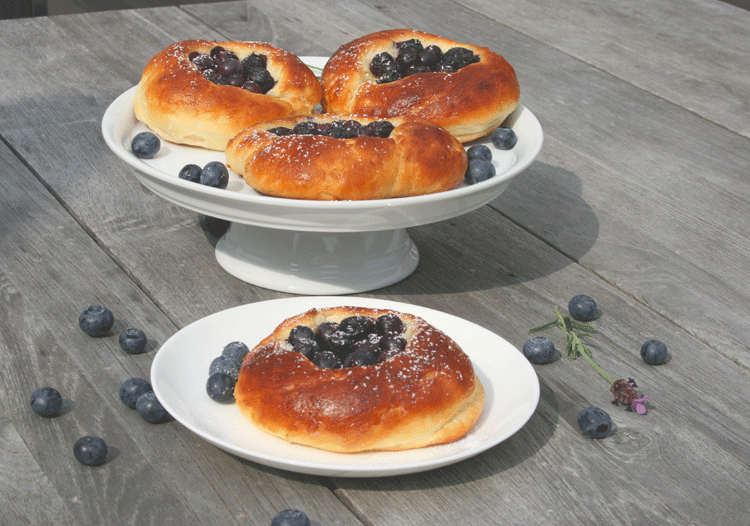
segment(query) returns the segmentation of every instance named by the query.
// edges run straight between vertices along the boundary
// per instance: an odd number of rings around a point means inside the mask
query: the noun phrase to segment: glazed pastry
[[[225,152],[228,166],[259,192],[270,196],[315,200],[365,200],[412,196],[438,192],[454,188],[463,178],[467,164],[466,152],[460,143],[443,129],[431,122],[411,117],[395,117],[386,121],[367,117],[322,114],[265,123],[248,128],[230,141]]]
[[[346,453],[381,450],[404,450],[451,442],[460,439],[472,429],[481,414],[484,402],[484,389],[474,370],[470,359],[450,337],[417,316],[388,310],[353,307],[337,307],[311,310],[283,322],[245,357],[235,389],[235,397],[242,414],[260,428],[287,441],[335,452]]]
[[[505,59],[487,48],[464,44],[423,32],[408,30],[386,30],[361,37],[339,48],[326,63],[321,78],[324,111],[334,113],[356,113],[387,120],[398,115],[413,115],[430,120],[445,128],[463,143],[484,136],[499,126],[518,105],[520,92],[515,72]]]
[[[254,42],[218,42],[202,40],[185,40],[171,45],[151,59],[145,68],[134,97],[135,116],[163,139],[173,142],[223,151],[228,141],[245,128],[262,122],[311,113],[321,98],[321,87],[315,75],[297,56],[266,43]]]

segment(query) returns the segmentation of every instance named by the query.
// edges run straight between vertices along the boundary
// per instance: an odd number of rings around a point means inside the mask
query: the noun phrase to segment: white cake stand
[[[497,175],[488,181],[469,186],[462,184],[450,191],[421,196],[381,200],[325,202],[274,198],[257,193],[232,171],[227,189],[216,189],[179,179],[178,173],[185,164],[192,163],[203,166],[210,161],[226,162],[225,154],[162,141],[161,149],[153,159],[136,158],[129,149],[133,135],[149,129],[135,117],[132,104],[135,88],[131,88],[113,102],[103,116],[102,129],[105,142],[116,155],[138,170],[136,174],[142,184],[164,199],[199,213],[230,221],[230,227],[216,246],[216,260],[227,272],[244,281],[276,291],[305,295],[337,295],[371,291],[393,284],[409,276],[417,267],[420,254],[405,229],[455,217],[480,207],[496,198],[508,185],[513,177],[529,166],[541,149],[543,136],[539,121],[521,104],[507,121],[519,138],[513,150],[502,151],[494,148],[488,139],[474,141],[488,145],[492,151]],[[326,57],[305,57],[306,64],[323,66]]]

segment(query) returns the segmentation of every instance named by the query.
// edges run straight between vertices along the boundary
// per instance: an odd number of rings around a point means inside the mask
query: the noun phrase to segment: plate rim
[[[196,320],[178,331],[162,344],[152,362],[150,377],[153,390],[175,420],[205,441],[236,456],[270,467],[300,473],[328,476],[349,477],[376,477],[398,475],[427,471],[455,463],[477,455],[493,447],[507,439],[524,427],[536,410],[540,395],[539,380],[534,369],[515,346],[497,334],[460,317],[431,308],[375,298],[336,296],[280,298],[245,304],[225,309]],[[347,305],[384,308],[410,312],[422,317],[431,315],[461,324],[469,324],[479,331],[493,336],[506,346],[515,349],[519,354],[515,359],[525,370],[526,380],[532,382],[530,396],[524,403],[528,407],[510,428],[489,440],[479,441],[477,445],[445,456],[430,459],[387,464],[336,464],[290,459],[252,450],[228,442],[222,438],[213,436],[193,418],[189,418],[171,404],[171,399],[162,392],[159,380],[161,363],[167,360],[171,347],[183,331],[194,330],[197,325],[208,323],[207,319],[229,315],[229,311],[248,309],[268,310],[271,305],[287,311],[290,317],[312,306]],[[494,392],[492,380],[481,369],[477,368],[483,382],[490,381],[485,387],[487,392]],[[287,447],[308,449],[312,452],[321,451],[308,446],[286,443]],[[371,452],[365,454],[377,457],[379,453],[390,454],[394,452]],[[269,333],[278,323],[269,320]],[[348,454],[332,454],[345,459]],[[268,334],[257,335],[259,340]],[[401,453],[408,457],[409,450]]]

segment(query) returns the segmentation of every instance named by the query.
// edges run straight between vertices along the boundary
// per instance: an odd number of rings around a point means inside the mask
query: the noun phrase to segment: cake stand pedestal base
[[[379,289],[395,283],[407,277],[416,269],[419,259],[418,251],[405,229],[347,233],[303,232],[266,228],[233,222],[226,234],[219,240],[215,251],[217,261],[227,272],[244,281],[268,289],[299,295],[333,295],[359,293]]]

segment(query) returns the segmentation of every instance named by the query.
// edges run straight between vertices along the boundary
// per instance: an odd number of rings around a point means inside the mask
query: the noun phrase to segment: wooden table
[[[591,524],[745,524],[750,513],[749,367],[750,241],[750,12],[714,0],[594,2],[439,0],[430,7],[402,0],[378,3],[275,0],[210,4],[0,21],[0,207],[2,230],[0,237],[0,401],[0,524],[268,524],[279,509],[302,508],[316,525]],[[170,204],[142,187],[132,170],[105,147],[100,129],[102,113],[116,97],[136,83],[147,60],[170,43],[188,38],[265,40],[300,55],[326,55],[361,34],[394,27],[410,27],[493,48],[514,65],[522,87],[522,102],[541,120],[546,140],[538,159],[492,204],[450,220],[408,230],[422,253],[417,272],[398,284],[362,295],[437,309],[469,320],[522,347],[530,327],[547,321],[577,293],[595,297],[603,313],[589,342],[597,364],[617,378],[634,377],[650,400],[646,416],[612,406],[607,382],[581,359],[536,366],[542,398],[532,418],[519,432],[483,454],[441,469],[389,478],[327,478],[272,469],[234,457],[198,438],[177,422],[150,425],[122,406],[117,389],[128,376],[147,376],[160,344],[192,321],[233,306],[288,296],[236,280],[215,264],[213,239],[197,214]],[[115,331],[129,325],[146,330],[152,347],[135,357],[121,351],[116,336],[93,340],[77,328],[78,312],[96,302],[110,307],[118,320]],[[617,426],[616,434],[599,441],[582,436],[575,420],[581,408],[591,405],[607,409]],[[105,437],[111,449],[106,465],[96,468],[82,466],[71,455],[74,441],[87,433]],[[29,410],[29,395],[43,384],[57,387],[66,401],[63,415],[44,420]],[[667,343],[672,360],[658,367],[646,365],[638,355],[641,344],[652,337]],[[547,331],[562,350],[563,333]]]

